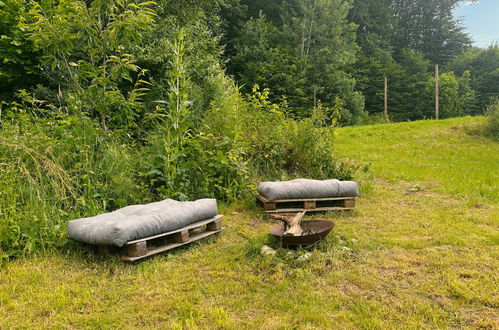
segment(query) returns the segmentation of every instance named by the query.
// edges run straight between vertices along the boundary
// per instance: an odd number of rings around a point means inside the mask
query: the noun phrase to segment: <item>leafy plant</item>
[[[177,38],[172,44],[172,51],[171,70],[169,74],[167,100],[156,101],[160,104],[149,117],[158,120],[159,130],[150,136],[150,141],[149,153],[156,155],[151,163],[151,167],[146,176],[160,196],[181,199],[208,197],[215,197],[223,199],[235,199],[245,186],[246,176],[246,168],[241,159],[241,152],[234,140],[227,136],[218,136],[207,130],[196,131],[195,117],[191,111],[192,103],[189,99],[189,80],[187,71],[185,67],[185,31],[180,29]],[[227,81],[219,77],[222,84]]]
[[[35,84],[39,81],[41,75],[39,54],[34,49],[34,45],[29,39],[24,30],[19,24],[24,13],[24,7],[28,5],[28,2],[23,0],[4,0],[0,2],[0,86],[2,86],[0,93],[0,99],[9,101],[13,99],[13,95],[16,90],[29,87]]]
[[[485,126],[485,130],[486,134],[494,138],[499,139],[499,103],[497,100],[496,102],[489,106],[486,111],[487,119]]]
[[[246,103],[237,103],[232,107],[213,107],[205,118],[207,126],[212,128],[212,132],[217,135],[233,137],[239,149],[243,152],[242,159],[246,161],[253,181],[268,180],[302,176],[320,179],[329,178],[337,178],[344,179],[350,177],[351,173],[348,165],[341,169],[343,165],[336,159],[333,146],[333,129],[331,125],[323,128],[317,127],[317,117],[296,121],[289,117],[283,105],[274,104],[269,99],[269,89],[261,91],[255,86],[252,94],[245,96]],[[237,114],[233,112],[236,108]]]
[[[56,4],[48,3],[31,2],[29,13],[24,20],[23,28],[30,31],[29,38],[43,55],[43,62],[47,69],[58,76],[59,89],[70,113],[85,113],[99,118],[103,128],[128,128],[134,126],[134,122],[142,110],[142,99],[149,83],[143,79],[147,71],[138,67],[135,63],[133,54],[127,53],[133,45],[141,42],[143,32],[151,29],[154,22],[155,13],[152,8],[154,2],[93,1],[87,5],[84,1],[63,0]]]
[[[440,75],[440,109],[441,117],[445,118],[461,116],[471,113],[476,101],[476,93],[470,86],[470,73],[466,70],[461,77],[457,76],[452,72],[445,72]],[[435,79],[430,77],[426,89],[428,98],[431,98],[434,94]]]

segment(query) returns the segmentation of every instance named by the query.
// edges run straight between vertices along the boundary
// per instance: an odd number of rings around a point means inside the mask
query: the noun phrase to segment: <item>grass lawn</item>
[[[14,261],[0,269],[0,328],[235,328],[261,329],[316,328],[499,328],[499,143],[469,133],[484,119],[480,118],[455,119],[346,128],[337,130],[338,153],[344,157],[371,164],[370,172],[358,174],[362,192],[354,212],[345,214],[326,214],[337,224],[328,239],[312,249],[312,257],[306,260],[297,259],[307,251],[288,252],[280,249],[276,256],[263,256],[258,253],[262,244],[274,244],[266,234],[271,224],[250,201],[223,208],[226,229],[218,239],[211,239],[135,265],[123,264],[113,259],[101,261],[88,258],[84,250],[71,250]]]

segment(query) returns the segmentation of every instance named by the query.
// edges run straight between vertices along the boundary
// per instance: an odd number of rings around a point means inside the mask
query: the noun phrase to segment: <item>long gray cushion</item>
[[[258,185],[258,192],[263,196],[269,200],[292,199],[316,198],[339,197],[354,197],[359,195],[357,182],[351,181],[340,181],[335,179],[320,181],[322,180],[299,179],[279,182],[260,182]]]
[[[98,245],[113,245],[120,246],[129,241],[179,229],[185,226],[217,215],[217,205],[215,199],[202,199],[191,202],[180,202],[170,199],[144,205],[133,205],[122,208],[112,212],[95,216],[73,220],[68,223],[68,230],[70,238],[88,243]]]

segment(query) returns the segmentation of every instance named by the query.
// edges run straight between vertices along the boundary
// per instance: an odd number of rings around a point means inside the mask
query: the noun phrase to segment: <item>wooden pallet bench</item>
[[[257,204],[261,205],[266,213],[293,213],[305,211],[310,212],[322,212],[336,210],[351,210],[355,208],[355,197],[333,197],[327,198],[293,199],[269,200],[258,194],[257,197]]]
[[[217,216],[201,221],[192,224],[177,230],[127,242],[123,245],[126,247],[126,254],[123,258],[124,261],[131,262],[137,261],[176,248],[205,238],[216,234],[222,231],[221,222],[222,215],[217,215]]]

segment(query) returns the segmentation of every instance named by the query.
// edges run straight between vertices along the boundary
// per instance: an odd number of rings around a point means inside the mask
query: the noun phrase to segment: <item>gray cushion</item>
[[[129,241],[179,229],[188,225],[217,215],[217,205],[215,199],[202,199],[191,202],[180,202],[170,199],[144,205],[133,205],[122,208],[112,212],[95,216],[73,220],[68,223],[68,230],[70,238],[92,244],[101,245],[113,245],[120,246]]]
[[[351,181],[340,181],[335,179],[320,181],[322,180],[296,179],[296,180],[277,182],[260,182],[258,185],[258,192],[263,196],[269,200],[292,199],[318,198],[337,197],[354,197],[359,195],[357,182]]]

